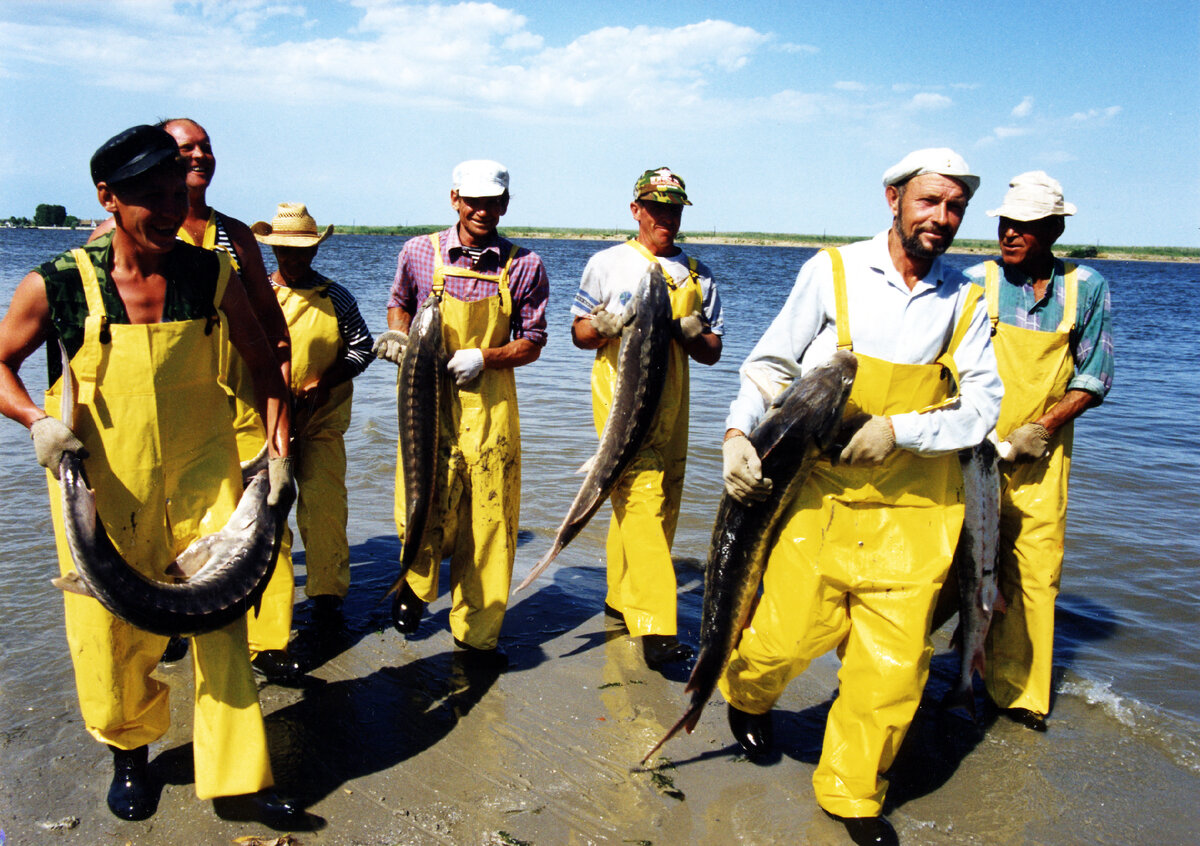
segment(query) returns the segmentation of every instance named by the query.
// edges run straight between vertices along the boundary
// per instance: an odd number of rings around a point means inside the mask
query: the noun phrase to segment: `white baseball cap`
[[[1064,201],[1061,184],[1043,171],[1026,172],[1014,177],[1000,207],[987,212],[987,216],[1004,217],[1019,221],[1032,221],[1051,216],[1062,216],[1073,215],[1076,211],[1076,205]]]
[[[883,185],[888,186],[903,184],[913,177],[928,173],[935,173],[955,179],[963,183],[966,188],[968,201],[979,187],[979,177],[971,173],[967,164],[961,156],[949,148],[927,148],[911,152],[883,174]]]
[[[468,160],[457,165],[452,173],[453,190],[463,197],[489,197],[503,195],[509,188],[509,174],[506,168],[499,163],[491,160]]]

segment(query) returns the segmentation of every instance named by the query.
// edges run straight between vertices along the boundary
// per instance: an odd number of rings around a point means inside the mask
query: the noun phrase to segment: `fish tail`
[[[528,587],[550,564],[562,549],[562,543],[557,539],[552,547],[534,567],[521,583],[513,590],[514,594]]]
[[[671,739],[682,729],[686,729],[688,733],[692,732],[699,719],[704,703],[697,704],[693,702],[683,715],[652,748],[640,762],[643,765]]]
[[[960,684],[946,694],[941,703],[941,707],[949,713],[968,718],[973,722],[977,722],[975,695],[974,689],[969,681],[965,684]]]

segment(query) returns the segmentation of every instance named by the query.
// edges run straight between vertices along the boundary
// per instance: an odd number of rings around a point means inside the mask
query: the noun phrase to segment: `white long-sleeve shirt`
[[[896,363],[931,364],[944,352],[959,319],[968,288],[965,276],[936,258],[926,276],[910,291],[890,259],[887,230],[873,238],[840,248],[845,267],[850,331],[854,351]],[[836,309],[831,260],[821,252],[803,265],[786,303],[740,368],[741,384],[725,425],[749,433],[766,411],[765,388],[771,393],[831,358],[837,347]],[[966,335],[953,356],[960,376],[960,396],[957,402],[932,412],[899,414],[891,417],[897,446],[924,455],[943,454],[979,443],[996,426],[1003,390],[990,340],[990,327],[984,302],[978,301]]]

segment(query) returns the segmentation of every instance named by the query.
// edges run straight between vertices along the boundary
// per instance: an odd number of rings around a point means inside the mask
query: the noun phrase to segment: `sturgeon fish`
[[[974,721],[976,714],[973,675],[984,671],[984,644],[994,610],[1004,603],[998,588],[997,574],[999,547],[1000,491],[997,448],[989,438],[978,445],[958,452],[964,484],[965,515],[953,563],[957,575],[959,623],[954,638],[960,651],[960,672],[957,686],[947,693],[942,704],[947,710],[964,712]]]
[[[167,574],[185,581],[174,583],[153,580],[132,569],[120,555],[99,518],[94,492],[87,485],[82,459],[74,452],[65,452],[57,470],[61,489],[64,532],[76,570],[51,581],[60,589],[94,597],[111,613],[140,629],[167,636],[203,634],[224,627],[244,614],[260,600],[276,561],[286,521],[287,507],[269,507],[266,502],[270,485],[266,469],[260,470],[249,479],[238,505],[222,530],[195,540],[167,567]],[[69,428],[73,425],[74,393],[69,362],[63,349],[63,422]]]
[[[405,497],[405,535],[400,561],[400,574],[384,596],[397,592],[423,545],[433,520],[437,495],[435,480],[440,438],[440,407],[446,360],[439,297],[431,294],[418,310],[411,324],[409,338],[399,363],[398,406],[399,433]]]
[[[672,310],[669,291],[660,265],[656,261],[647,269],[625,311],[611,405],[600,436],[598,450],[580,470],[587,474],[556,534],[551,548],[517,587],[518,592],[530,585],[587,524],[608,497],[642,446],[655,418],[666,382],[669,362]]]
[[[763,477],[773,480],[772,491],[763,502],[740,503],[727,493],[721,495],[706,569],[699,652],[684,693],[692,693],[689,707],[643,760],[643,764],[682,728],[692,732],[749,618],[774,538],[784,515],[820,456],[829,450],[840,430],[845,404],[857,371],[857,361],[852,352],[839,351],[826,363],[793,382],[775,400],[765,416],[748,436],[761,459]]]

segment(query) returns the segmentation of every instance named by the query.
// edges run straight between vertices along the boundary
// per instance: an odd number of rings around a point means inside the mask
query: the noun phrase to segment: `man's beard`
[[[921,233],[915,230],[908,235],[904,235],[904,218],[898,214],[894,224],[894,228],[905,252],[910,258],[925,260],[935,259],[946,251],[952,241],[952,237],[946,239],[944,247],[931,249],[924,246],[919,237]]]

